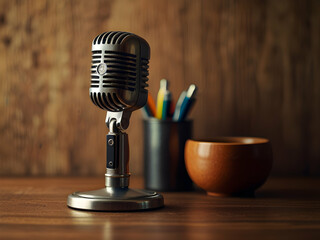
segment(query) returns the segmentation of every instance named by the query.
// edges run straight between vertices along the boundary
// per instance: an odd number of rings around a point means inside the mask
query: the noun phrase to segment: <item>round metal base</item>
[[[67,205],[72,208],[83,210],[100,211],[130,211],[145,210],[159,208],[164,206],[164,201],[162,195],[152,191],[129,189],[131,188],[118,188],[108,187],[101,189],[92,191],[84,192],[76,192],[68,196]]]

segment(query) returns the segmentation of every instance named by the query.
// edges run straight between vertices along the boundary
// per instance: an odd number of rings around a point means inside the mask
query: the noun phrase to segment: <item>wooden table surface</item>
[[[209,197],[202,191],[174,193],[163,193],[165,200],[165,207],[154,211],[116,213],[104,212],[95,212],[72,210],[66,206],[67,195],[74,191],[100,188],[104,185],[103,178],[0,178],[0,239],[144,239],[260,239],[320,239],[320,179],[270,179],[256,194],[256,198],[223,198]],[[131,187],[142,188],[142,178],[131,178]]]

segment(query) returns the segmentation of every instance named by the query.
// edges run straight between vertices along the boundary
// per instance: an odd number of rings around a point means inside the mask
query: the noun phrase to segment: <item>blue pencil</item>
[[[174,116],[174,120],[177,121],[182,121],[186,118],[192,107],[195,101],[195,95],[197,91],[197,87],[195,84],[191,84],[188,89],[183,99],[180,107],[180,111],[177,114],[177,116]],[[180,102],[180,99],[181,95],[180,95],[179,100]]]
[[[180,95],[175,107],[174,113],[172,118],[174,122],[175,121],[178,121],[179,120],[180,110],[181,112],[181,107],[186,96],[187,92],[185,91],[183,91]]]

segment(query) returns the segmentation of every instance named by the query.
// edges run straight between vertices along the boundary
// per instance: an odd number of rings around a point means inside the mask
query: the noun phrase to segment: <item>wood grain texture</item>
[[[67,195],[76,190],[85,190],[103,187],[103,179],[99,178],[7,178],[2,178],[0,188],[0,239],[129,239],[217,239],[293,239],[320,239],[320,179],[270,179],[257,193],[256,198],[220,198],[210,197],[202,192],[163,193],[165,201],[165,207],[154,211],[123,213],[81,211],[69,209],[66,205]],[[142,178],[133,178],[132,187],[142,187]]]
[[[320,175],[320,2],[315,0],[301,1],[283,0],[257,1],[187,0],[165,1],[151,0],[94,0],[60,1],[24,0],[16,1],[0,0],[0,175],[48,175],[102,175],[105,170],[105,134],[107,130],[104,123],[105,113],[92,104],[88,96],[91,40],[99,33],[110,30],[119,30],[133,32],[147,39],[151,47],[150,76],[150,91],[155,98],[160,79],[164,77],[171,81],[171,89],[176,100],[183,89],[193,82],[199,86],[198,100],[191,116],[194,120],[194,138],[205,138],[224,135],[245,135],[266,137],[272,141],[275,159],[273,175]],[[131,173],[142,174],[142,116],[138,110],[132,116],[128,132],[131,145]]]

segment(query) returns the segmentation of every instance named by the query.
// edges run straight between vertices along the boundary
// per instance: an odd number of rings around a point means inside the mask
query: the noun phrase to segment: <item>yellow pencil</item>
[[[168,88],[168,81],[166,79],[162,79],[161,81],[160,79],[160,88],[157,97],[157,105],[156,114],[156,118],[161,119],[162,119],[163,104],[164,98],[165,93]]]

